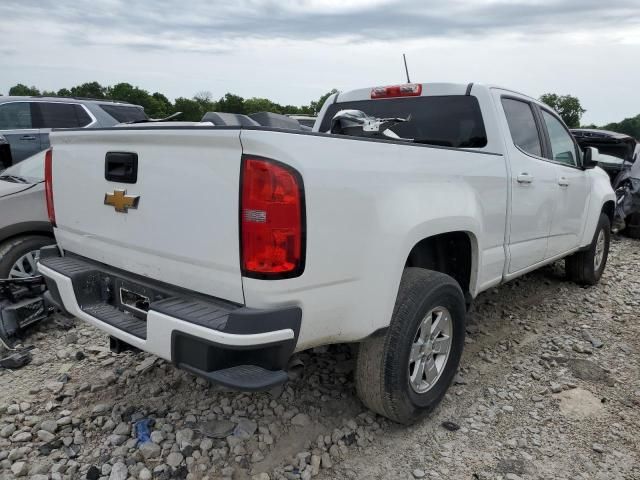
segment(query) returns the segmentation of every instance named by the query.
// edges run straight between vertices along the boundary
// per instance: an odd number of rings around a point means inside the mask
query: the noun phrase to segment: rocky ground
[[[562,265],[555,265],[479,296],[469,316],[467,344],[459,375],[444,401],[431,417],[412,427],[400,427],[366,410],[354,395],[352,350],[345,346],[318,349],[298,355],[292,365],[291,381],[281,390],[268,393],[246,394],[224,391],[147,354],[110,354],[105,336],[80,322],[67,331],[51,320],[30,332],[24,343],[37,345],[33,363],[18,371],[0,371],[0,478],[63,479],[261,479],[358,478],[377,479],[640,479],[640,242],[615,238],[605,276],[597,287],[583,288],[562,280]],[[147,427],[150,439],[139,443],[137,436],[144,437]]]

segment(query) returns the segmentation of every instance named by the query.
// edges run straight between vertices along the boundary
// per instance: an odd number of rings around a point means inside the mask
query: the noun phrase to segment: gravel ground
[[[328,347],[297,355],[292,365],[291,380],[283,389],[269,393],[247,394],[224,391],[145,353],[111,355],[105,336],[80,322],[67,331],[52,321],[35,328],[24,341],[37,345],[33,363],[18,371],[0,371],[0,478],[63,479],[260,479],[358,478],[377,479],[640,479],[640,242],[615,238],[601,285],[585,289],[562,280],[562,265],[554,265],[481,295],[470,312],[466,350],[457,379],[440,407],[431,416],[413,427],[400,427],[366,410],[354,394],[352,350],[347,346]],[[137,442],[135,425],[150,427],[150,441]]]

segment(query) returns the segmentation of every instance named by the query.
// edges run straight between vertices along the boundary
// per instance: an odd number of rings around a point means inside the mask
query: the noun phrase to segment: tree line
[[[40,90],[36,87],[18,84],[10,88],[9,95],[24,96],[45,96],[82,97],[123,101],[143,106],[147,114],[153,118],[163,118],[177,112],[183,112],[179,120],[192,121],[199,121],[206,112],[213,111],[248,114],[266,111],[284,114],[293,114],[316,115],[328,96],[338,91],[334,89],[321,96],[318,100],[302,106],[282,105],[265,98],[254,97],[245,98],[232,93],[227,93],[216,101],[210,91],[199,92],[190,98],[180,97],[171,102],[164,94],[158,92],[150,93],[146,90],[125,82],[109,86],[104,86],[95,81],[85,83],[69,88],[63,88],[57,91]],[[539,99],[556,110],[570,128],[579,128],[582,115],[586,112],[577,97],[570,95],[560,95],[553,93],[545,93]],[[640,140],[640,115],[602,126],[588,125],[585,128],[599,128],[626,134]]]
[[[323,95],[316,101],[312,101],[307,105],[298,106],[290,105],[282,105],[265,98],[254,97],[246,98],[228,92],[218,100],[214,100],[213,95],[207,91],[198,92],[192,98],[180,97],[171,102],[165,95],[159,92],[150,93],[149,91],[125,82],[116,84],[112,86],[104,86],[95,81],[85,83],[69,88],[63,88],[56,91],[40,90],[36,87],[18,84],[10,88],[8,94],[14,96],[43,96],[78,97],[123,101],[143,106],[146,113],[152,118],[164,118],[176,112],[183,112],[178,120],[191,121],[199,121],[206,112],[212,111],[248,114],[266,111],[284,114],[293,114],[316,115],[328,96],[338,91],[334,89]]]
[[[540,100],[554,109],[563,119],[566,124],[571,128],[579,128],[581,117],[586,111],[581,105],[579,99],[571,95],[559,95],[552,93],[546,93],[541,96]],[[634,117],[628,118],[621,121],[599,126],[593,124],[587,125],[583,125],[582,128],[602,129],[625,134],[640,140],[640,113]]]

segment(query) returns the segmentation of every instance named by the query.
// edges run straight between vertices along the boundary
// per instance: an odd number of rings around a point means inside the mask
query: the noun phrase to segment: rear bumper
[[[122,271],[73,255],[57,256],[57,251],[43,249],[38,268],[46,280],[53,302],[70,314],[133,346],[172,362],[181,368],[230,387],[245,390],[259,390],[269,388],[286,381],[286,364],[296,345],[301,321],[301,309],[296,307],[268,310],[258,310],[189,292],[180,291],[164,284]],[[121,304],[117,292],[124,287],[141,292],[150,299],[148,312],[136,312]]]

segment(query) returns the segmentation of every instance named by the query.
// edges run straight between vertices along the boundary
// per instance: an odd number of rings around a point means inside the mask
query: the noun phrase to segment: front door
[[[584,171],[580,168],[579,149],[565,126],[556,115],[545,109],[540,109],[547,140],[549,145],[548,156],[555,164],[557,179],[558,200],[554,211],[546,258],[551,258],[567,252],[578,247],[586,220],[588,201],[590,193],[590,183]]]
[[[548,161],[544,157],[542,132],[532,105],[525,97],[520,98],[511,94],[498,94],[504,113],[504,130],[508,132],[506,146],[510,167],[511,197],[509,217],[508,244],[510,258],[508,268],[509,274],[523,270],[544,260],[558,188],[556,165]]]
[[[0,103],[0,135],[3,135],[9,143],[13,162],[14,164],[40,151],[40,132],[38,128],[33,128],[32,115],[32,102],[19,101],[15,102]]]

